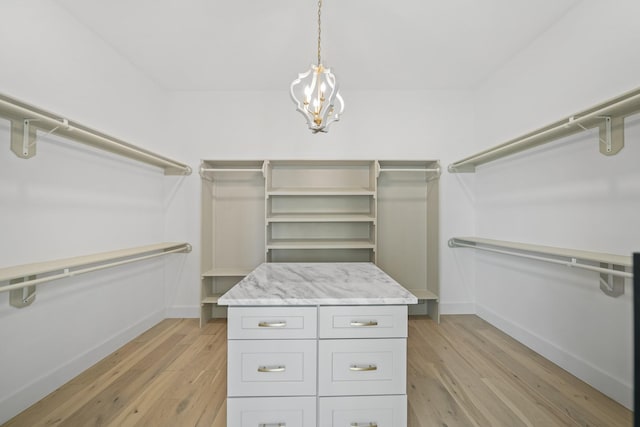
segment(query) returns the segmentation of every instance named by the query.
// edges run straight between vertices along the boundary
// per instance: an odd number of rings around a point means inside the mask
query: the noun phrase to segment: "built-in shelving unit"
[[[203,180],[202,207],[202,313],[201,321],[205,323],[212,317],[225,315],[224,308],[215,306],[218,297],[261,262],[375,262],[399,282],[416,294],[421,301],[415,314],[430,314],[437,318],[438,308],[438,178],[441,170],[437,161],[313,160],[216,161],[204,160],[200,169]],[[383,205],[384,211],[380,216],[379,203]],[[216,271],[216,275],[205,272]]]
[[[37,132],[40,131],[62,136],[68,139],[161,168],[165,175],[189,175],[192,170],[188,165],[181,163],[97,131],[70,120],[59,114],[54,114],[5,95],[0,94],[0,116],[5,117],[11,122],[11,149],[18,157],[27,159],[36,155]]]
[[[599,140],[600,152],[605,155],[615,155],[624,147],[624,117],[640,112],[640,88],[639,88],[563,119],[524,135],[455,162],[447,166],[450,173],[474,172],[477,166],[577,133],[594,128],[599,128]]]
[[[283,262],[310,261],[375,261],[376,247],[376,163],[372,161],[301,161],[273,160],[265,162],[266,197],[265,214],[266,229],[265,240],[268,261]]]
[[[631,272],[632,262],[631,256],[626,256],[564,248],[551,247],[517,242],[513,242],[474,237],[454,237],[449,240],[449,246],[453,248],[463,247],[519,257],[593,271],[600,274],[600,289],[608,295],[615,297],[624,294],[624,279],[633,277]]]
[[[21,308],[31,304],[35,300],[36,292],[36,285],[42,284],[69,277],[139,261],[179,252],[191,252],[191,246],[187,243],[160,243],[156,244],[63,259],[28,264],[3,268],[0,269],[0,284],[8,282],[8,284],[0,285],[0,292],[10,292],[10,305]]]

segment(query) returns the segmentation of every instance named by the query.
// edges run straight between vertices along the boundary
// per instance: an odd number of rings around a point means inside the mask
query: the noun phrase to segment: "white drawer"
[[[328,340],[320,340],[319,345],[318,375],[319,381],[319,396],[353,395],[406,394],[406,339],[402,338],[389,339]]]
[[[227,382],[228,396],[281,396],[316,395],[316,340],[229,340],[228,345],[228,359],[227,363],[228,375]]]
[[[228,339],[284,339],[317,338],[317,307],[237,307],[233,306],[228,308]]]
[[[227,398],[227,427],[316,427],[316,397],[266,397],[262,398]]]
[[[370,427],[374,426],[381,427],[407,427],[407,399],[405,395],[394,395],[391,396],[323,397],[319,399],[319,410],[318,414],[319,426],[326,427]]]
[[[320,338],[407,338],[407,305],[398,306],[325,306],[319,308],[319,330]]]

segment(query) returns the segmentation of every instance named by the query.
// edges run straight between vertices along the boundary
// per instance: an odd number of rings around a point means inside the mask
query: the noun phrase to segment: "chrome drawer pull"
[[[350,427],[378,427],[377,423],[373,422],[365,423],[363,423],[354,422],[350,424]]]
[[[258,325],[260,327],[286,327],[287,324],[286,321],[269,322],[263,321],[261,322],[259,322]]]
[[[257,426],[260,427],[285,427],[286,425],[286,423],[281,422],[279,423],[261,423]]]
[[[375,365],[368,365],[360,366],[356,365],[352,365],[348,368],[352,371],[375,371],[377,370],[377,366]]]
[[[258,372],[270,373],[275,372],[283,372],[286,370],[286,366],[259,366],[257,370],[258,370]]]
[[[367,326],[378,326],[378,322],[374,320],[372,321],[351,321],[350,326],[360,327]]]

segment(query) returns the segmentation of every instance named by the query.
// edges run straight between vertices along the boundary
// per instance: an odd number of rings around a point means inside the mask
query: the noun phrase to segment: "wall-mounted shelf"
[[[571,135],[588,129],[599,128],[600,152],[605,155],[615,155],[624,147],[624,117],[640,112],[640,88],[639,88],[583,111],[512,140],[460,160],[448,166],[448,172],[455,173],[475,172],[477,166]]]
[[[509,255],[577,268],[584,269],[600,273],[600,288],[607,295],[616,297],[624,294],[624,279],[634,277],[629,271],[632,265],[632,257],[612,254],[537,245],[515,242],[488,239],[476,237],[452,237],[448,243],[450,248],[464,247],[502,254]]]
[[[189,166],[99,132],[67,119],[60,115],[51,113],[7,96],[0,94],[0,116],[5,117],[11,122],[11,149],[18,157],[28,159],[36,155],[37,130],[62,136],[68,139],[161,168],[165,175],[189,175],[192,171]]]
[[[0,285],[0,292],[10,292],[10,305],[20,308],[29,305],[35,300],[36,285],[45,283],[60,279],[157,257],[173,253],[191,251],[191,246],[187,243],[161,243],[150,245],[57,260],[0,268],[0,283],[9,282],[5,285]]]

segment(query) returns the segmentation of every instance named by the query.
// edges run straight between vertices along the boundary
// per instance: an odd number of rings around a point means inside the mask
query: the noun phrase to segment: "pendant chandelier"
[[[297,79],[293,81],[290,87],[290,94],[299,111],[305,116],[308,126],[314,133],[327,132],[330,124],[339,120],[344,108],[344,102],[339,92],[335,76],[330,69],[323,66],[321,59],[321,14],[322,0],[318,0],[318,32],[317,65],[311,65],[309,70],[299,74]]]

